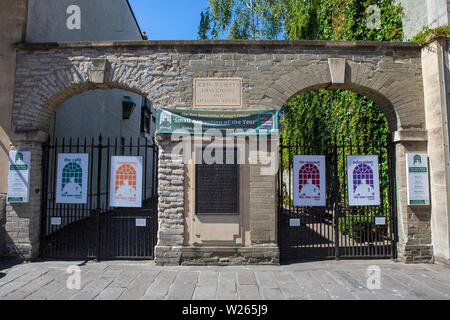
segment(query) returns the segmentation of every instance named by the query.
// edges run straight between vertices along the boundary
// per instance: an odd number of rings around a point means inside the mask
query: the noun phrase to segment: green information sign
[[[278,110],[274,109],[267,110],[231,111],[204,110],[184,109],[160,108],[158,112],[157,129],[157,133],[171,133],[184,131],[190,134],[208,134],[208,129],[214,129],[219,130],[224,134],[234,135],[263,134],[271,134],[278,131]]]
[[[27,203],[29,200],[29,189],[30,171],[30,167],[31,151],[10,151],[9,156],[8,190],[7,201],[10,203]]]
[[[430,205],[429,190],[428,163],[428,158],[426,154],[406,154],[407,182],[407,193],[408,205]]]

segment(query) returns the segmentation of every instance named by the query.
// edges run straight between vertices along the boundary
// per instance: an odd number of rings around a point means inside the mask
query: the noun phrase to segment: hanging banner
[[[368,156],[347,156],[348,187],[348,197],[350,206],[371,206],[380,205],[379,169],[378,168],[378,156],[366,155]]]
[[[9,153],[9,164],[8,183],[8,187],[7,202],[12,203],[27,203],[29,200],[29,189],[30,169],[31,151],[14,151]]]
[[[65,204],[87,204],[88,180],[89,156],[88,154],[66,154],[58,154],[57,180],[56,191],[56,203]]]
[[[294,156],[294,162],[293,166],[294,174],[294,206],[326,206],[326,187],[325,164],[325,156],[314,156],[302,155],[300,156]]]
[[[406,154],[407,183],[407,193],[408,205],[430,205],[429,193],[429,189],[428,158],[426,154]]]
[[[252,110],[244,111],[240,110],[230,111],[204,110],[182,109],[159,108],[158,112],[157,133],[172,133],[176,130],[183,130],[193,134],[203,134],[209,129],[216,129],[224,132],[222,134],[234,135],[245,134],[245,131],[252,129],[254,130],[253,134],[270,134],[278,131],[278,112],[276,109],[266,110]],[[196,127],[201,128],[197,133]]]
[[[111,156],[110,203],[110,207],[142,207],[142,161],[143,161],[141,156]]]

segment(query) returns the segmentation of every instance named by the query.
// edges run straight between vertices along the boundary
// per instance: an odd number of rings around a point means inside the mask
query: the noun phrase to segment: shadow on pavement
[[[0,278],[4,277],[7,274],[3,272],[1,271],[3,270],[9,269],[17,265],[19,265],[23,263],[23,261],[21,260],[11,260],[5,259],[7,260],[0,260]]]

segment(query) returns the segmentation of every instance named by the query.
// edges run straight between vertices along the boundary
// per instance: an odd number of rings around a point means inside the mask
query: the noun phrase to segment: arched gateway
[[[228,111],[278,109],[293,96],[299,93],[321,88],[350,90],[365,95],[379,105],[386,116],[395,146],[396,188],[396,199],[398,231],[398,256],[407,261],[431,261],[432,255],[430,224],[430,207],[407,206],[405,159],[405,153],[427,153],[421,54],[421,48],[413,43],[300,41],[141,41],[137,42],[30,44],[18,45],[12,125],[14,132],[12,149],[32,150],[30,203],[8,205],[8,221],[20,222],[7,224],[10,250],[30,258],[38,255],[42,193],[41,145],[46,139],[53,113],[63,101],[86,90],[117,88],[125,89],[145,96],[157,107],[180,108],[193,108],[195,95],[194,84],[198,78],[239,79],[242,86],[241,101],[232,106],[226,104],[206,106],[200,108]],[[239,171],[239,215],[218,217],[221,229],[214,229],[213,217],[195,215],[195,165],[184,165],[170,154],[175,145],[167,134],[160,134],[157,138],[159,142],[159,169],[158,242],[156,246],[156,260],[157,264],[200,263],[279,263],[277,215],[277,174],[263,175],[258,164],[244,164]],[[17,229],[25,224],[27,232]]]

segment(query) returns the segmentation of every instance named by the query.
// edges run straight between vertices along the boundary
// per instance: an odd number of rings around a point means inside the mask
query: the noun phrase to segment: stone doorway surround
[[[296,94],[316,89],[347,89],[366,96],[378,104],[385,114],[396,146],[395,150],[397,179],[396,184],[398,216],[398,257],[405,262],[429,262],[433,260],[432,238],[430,224],[433,207],[412,207],[406,205],[406,185],[405,154],[409,152],[427,153],[428,142],[424,103],[424,89],[422,65],[422,48],[416,43],[308,41],[133,41],[85,43],[18,44],[16,50],[16,67],[14,101],[12,108],[12,149],[32,150],[32,169],[30,203],[7,206],[6,229],[6,249],[10,255],[19,255],[26,259],[36,258],[39,250],[41,183],[41,144],[46,137],[52,115],[61,103],[72,96],[88,90],[118,88],[135,92],[151,100],[156,106],[190,108],[193,103],[193,83],[195,78],[243,78],[242,109],[281,108],[286,101]],[[159,171],[170,165],[178,168],[169,180],[160,179],[159,241],[156,248],[156,262],[160,264],[178,264],[181,260],[185,229],[184,220],[186,195],[181,190],[185,177],[185,168],[166,161],[171,146],[161,141]],[[274,206],[258,205],[257,196],[249,191],[250,216],[259,217],[259,223],[250,223],[251,242],[248,250],[266,245],[276,252],[276,188],[268,184],[266,195],[273,194]],[[180,196],[171,199],[163,194],[165,186],[180,187]],[[432,180],[431,193],[436,191]],[[169,215],[166,211],[169,205],[172,211]]]

